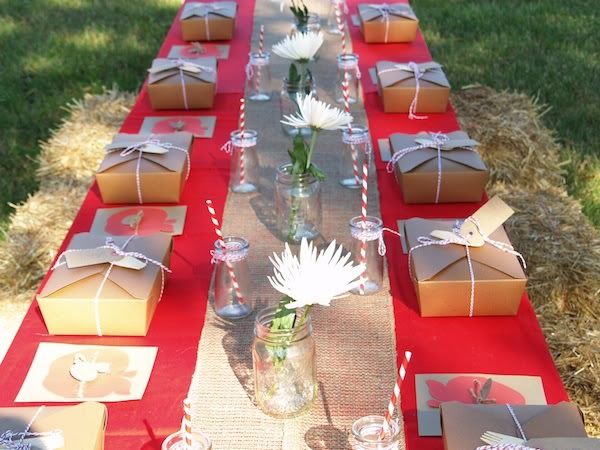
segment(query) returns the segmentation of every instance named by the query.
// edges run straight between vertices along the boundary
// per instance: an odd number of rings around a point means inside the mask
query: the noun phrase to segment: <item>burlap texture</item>
[[[379,294],[367,297],[352,296],[334,301],[330,307],[313,308],[313,325],[317,348],[319,395],[311,410],[298,418],[286,420],[273,419],[260,411],[254,404],[251,348],[253,336],[254,316],[229,324],[217,317],[209,305],[198,351],[198,360],[190,391],[193,404],[193,426],[211,437],[214,449],[350,449],[351,426],[354,420],[368,414],[384,414],[395,379],[396,357],[393,309],[386,272],[384,286]],[[245,237],[250,243],[249,265],[253,277],[258,310],[263,307],[276,304],[282,296],[272,289],[265,277],[273,271],[267,257],[274,252],[281,252],[285,244],[276,237],[274,210],[274,179],[276,167],[289,160],[286,150],[292,142],[279,127],[279,90],[290,63],[273,54],[271,62],[275,94],[272,101],[263,103],[247,102],[247,127],[259,131],[258,150],[261,168],[259,192],[254,194],[229,194],[223,218],[223,230],[225,234]],[[352,239],[349,233],[348,220],[360,213],[360,191],[342,188],[338,183],[338,167],[342,149],[341,134],[337,132],[322,132],[319,136],[315,161],[328,175],[323,187],[323,238],[320,243],[336,240],[350,250]],[[319,60],[311,66],[317,82],[319,99],[334,103],[331,97],[337,74],[335,56],[340,50],[340,37],[325,34],[326,41],[321,50]],[[292,19],[289,11],[279,12],[278,4],[268,0],[256,0],[254,39],[261,23],[266,26],[265,47],[269,49],[289,31]],[[371,168],[369,182],[369,214],[380,216],[375,169]],[[351,108],[357,125],[365,125],[365,110],[360,102]],[[313,2],[308,7],[320,14],[324,26],[329,2]]]

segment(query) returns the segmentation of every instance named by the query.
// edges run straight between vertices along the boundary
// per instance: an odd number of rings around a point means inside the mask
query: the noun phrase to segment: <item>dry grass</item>
[[[567,195],[559,161],[560,147],[555,141],[553,133],[541,124],[540,118],[544,108],[524,95],[497,91],[483,87],[472,87],[455,94],[453,99],[463,128],[481,143],[480,152],[493,173],[487,190],[492,194],[498,194],[517,211],[506,225],[514,246],[524,255],[529,267],[528,291],[561,377],[573,401],[577,402],[585,413],[587,430],[590,435],[600,436],[600,301],[600,233],[582,213],[580,202]]]
[[[17,328],[40,282],[70,226],[88,189],[95,171],[103,155],[103,148],[110,140],[129,111],[134,101],[133,95],[119,92],[114,89],[99,95],[86,95],[83,100],[73,102],[67,106],[68,116],[47,142],[41,144],[40,167],[39,172],[40,190],[32,195],[23,203],[16,206],[4,238],[0,243],[0,354],[1,360],[14,332]]]

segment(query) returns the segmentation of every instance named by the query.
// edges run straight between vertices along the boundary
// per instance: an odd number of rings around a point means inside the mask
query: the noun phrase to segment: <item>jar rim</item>
[[[355,439],[361,443],[368,444],[392,444],[400,439],[400,426],[394,421],[391,422],[391,433],[384,438],[384,440],[368,438],[361,435],[361,431],[365,426],[369,425],[382,427],[385,420],[383,416],[375,415],[370,415],[357,419],[352,426],[352,432]]]
[[[230,252],[241,252],[249,250],[249,241],[242,237],[232,236],[224,236],[222,240],[225,243],[226,251]],[[220,239],[214,240],[214,246],[215,250],[221,252],[223,249],[220,243]]]
[[[360,135],[369,133],[369,131],[367,127],[356,126],[356,128],[353,124],[351,128],[345,128],[341,131],[345,134],[350,135]]]
[[[278,166],[276,173],[276,180],[283,184],[290,184],[290,185],[294,183],[294,178],[291,173],[292,163],[285,163]],[[301,183],[307,184],[311,184],[319,181],[313,174],[309,173],[304,173],[298,175],[297,181]]]
[[[365,219],[367,227],[367,230],[371,230],[380,228],[384,225],[380,217],[372,216],[367,215]],[[359,228],[363,229],[363,216],[355,216],[349,220],[350,227],[355,228]]]
[[[230,137],[231,139],[244,140],[252,139],[256,140],[259,133],[255,130],[249,129],[245,129],[243,132],[243,136],[242,134],[242,130],[240,129],[236,129],[230,133]]]
[[[287,342],[292,343],[299,342],[312,334],[312,322],[310,314],[303,323],[290,329],[271,331],[270,325],[279,306],[271,306],[262,309],[257,314],[255,318],[254,334],[259,339],[269,342],[280,343],[283,338],[292,338]]]

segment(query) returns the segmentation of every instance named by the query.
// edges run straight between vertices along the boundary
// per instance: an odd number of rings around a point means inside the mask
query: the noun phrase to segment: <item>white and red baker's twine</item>
[[[223,234],[221,230],[219,222],[216,216],[216,212],[212,205],[212,200],[206,200],[206,204],[210,215],[210,217],[215,229],[215,232],[218,238],[218,243],[221,247],[223,253],[227,252],[227,246],[223,239]],[[226,265],[234,290],[237,300],[241,303],[246,303],[242,293],[241,289],[234,272],[231,262],[225,258],[224,261]]]

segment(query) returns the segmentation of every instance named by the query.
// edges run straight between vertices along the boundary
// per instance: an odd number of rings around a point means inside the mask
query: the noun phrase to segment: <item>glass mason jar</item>
[[[349,93],[349,103],[353,104],[357,102],[359,97],[359,91],[361,74],[358,66],[359,56],[354,53],[349,53],[345,54],[337,54],[337,79],[335,87],[335,98],[338,103],[344,103],[344,98],[342,88],[342,83],[345,79],[348,81]]]
[[[230,133],[231,151],[230,174],[229,187],[232,192],[239,193],[249,193],[257,191],[259,175],[259,162],[256,148],[258,133],[254,130],[246,130],[242,133],[239,129]]]
[[[307,410],[316,398],[317,388],[315,351],[315,344],[312,334],[312,328],[310,316],[305,319],[300,319],[295,327],[289,330],[270,331],[270,326],[278,307],[270,307],[259,312],[255,320],[254,339],[252,351],[256,402],[261,410],[271,416],[279,418],[288,418],[296,416]]]
[[[294,23],[292,26],[291,34],[293,35],[298,32],[305,33],[311,31],[317,33],[321,30],[320,16],[315,13],[309,13],[307,22],[300,24],[296,17],[294,17]]]
[[[352,432],[354,440],[353,450],[399,450],[399,442],[402,436],[400,427],[396,422],[392,422],[390,429],[383,439],[379,438],[380,433],[385,419],[381,416],[374,415],[372,416],[366,416],[355,421],[352,426]]]
[[[212,450],[212,445],[211,441],[205,434],[198,432],[193,432],[190,436],[192,445],[190,447],[186,442],[186,436],[184,431],[182,430],[168,436],[163,442],[161,448],[163,450]]]
[[[302,238],[315,239],[320,233],[322,218],[321,183],[312,174],[303,174],[296,177],[292,176],[291,171],[292,165],[288,163],[278,166],[275,183],[275,211],[277,218],[277,226],[284,240],[293,243],[300,243]]]
[[[380,239],[382,239],[383,227],[382,221],[378,217],[366,216],[364,223],[362,216],[352,217],[349,223],[351,235],[353,239],[352,248],[353,259],[357,263],[365,262],[367,269],[363,272],[364,284],[364,295],[369,295],[377,292],[381,289],[383,282],[384,259],[379,250]],[[356,294],[362,294],[361,288],[359,287],[351,291]],[[363,248],[365,251],[365,256],[364,261],[361,255]]]
[[[356,189],[361,187],[362,179],[362,166],[366,158],[370,163],[371,155],[370,137],[368,129],[361,127],[353,127],[342,131],[342,140],[343,144],[342,151],[342,159],[340,165],[340,174],[339,183],[344,187],[352,189]]]
[[[282,88],[280,95],[280,112],[282,120],[285,115],[291,115],[298,112],[298,95],[309,95],[311,92],[316,99],[316,85],[313,77],[297,82],[291,82],[286,78],[283,79]],[[287,125],[281,124],[283,130],[286,135],[292,137],[300,133],[304,136],[310,136],[313,131],[309,128],[302,128],[298,129]],[[300,70],[303,71],[305,67],[301,67]]]
[[[272,98],[271,83],[270,58],[270,53],[264,50],[262,54],[258,52],[253,52],[249,53],[249,61],[246,70],[246,89],[249,100],[254,101],[268,101]]]
[[[221,317],[228,319],[237,319],[245,317],[253,311],[254,303],[251,281],[247,260],[249,244],[244,238],[231,236],[222,238],[225,245],[225,250],[218,239],[214,244],[213,261],[215,265],[214,296],[214,305],[215,313]]]
[[[337,20],[336,13],[336,9],[339,9],[341,16],[342,21],[346,20],[346,16],[348,13],[348,8],[345,0],[330,0],[330,5],[327,20],[326,26],[326,30],[329,34],[338,35],[342,35],[338,25]]]

